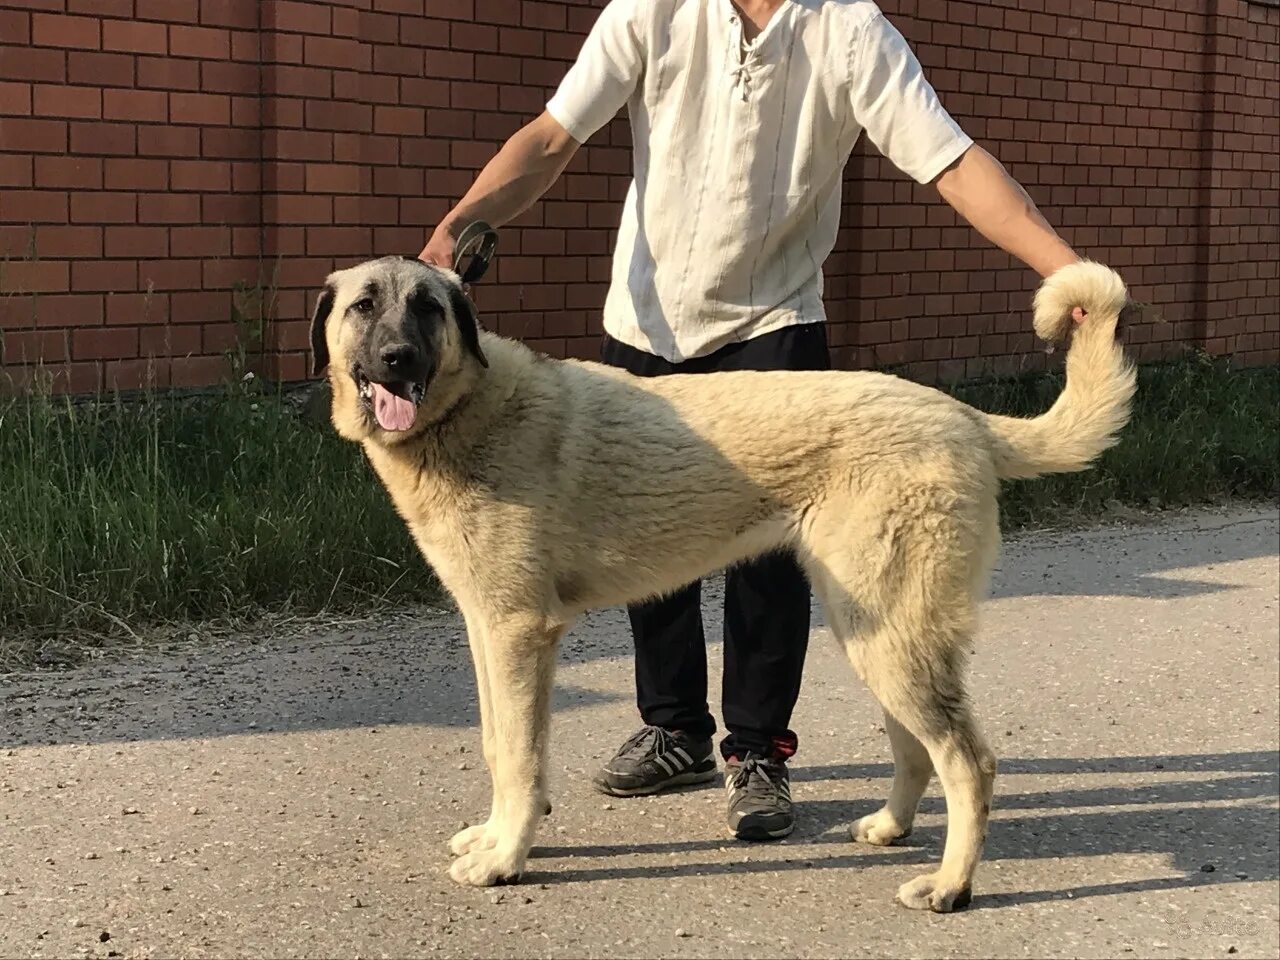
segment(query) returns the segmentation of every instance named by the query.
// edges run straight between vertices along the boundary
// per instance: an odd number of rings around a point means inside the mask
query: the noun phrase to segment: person
[[[941,104],[908,43],[870,0],[610,0],[543,113],[510,137],[434,231],[419,257],[447,267],[460,230],[477,218],[500,227],[526,210],[553,185],[580,146],[627,105],[633,141],[633,179],[624,204],[603,315],[602,361],[640,376],[750,369],[820,370],[829,367],[821,269],[837,238],[843,168],[862,133],[903,173],[935,189],[974,229],[1045,277],[1078,258],[996,159],[966,135]],[[739,839],[762,840],[788,836],[796,822],[786,762],[798,748],[790,720],[800,687],[810,625],[810,589],[794,555],[770,555],[727,572],[724,588],[723,742],[729,827]],[[716,778],[700,589],[696,582],[666,597],[630,607],[638,707],[643,725],[595,775],[596,787],[617,797],[644,794]]]

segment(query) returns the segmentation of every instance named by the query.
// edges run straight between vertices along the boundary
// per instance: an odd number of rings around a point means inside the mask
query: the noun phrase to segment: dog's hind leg
[[[894,758],[894,777],[888,800],[880,810],[857,821],[850,830],[854,840],[875,845],[887,845],[910,835],[918,806],[933,772],[933,765],[928,752],[918,739],[886,709],[884,719]]]
[[[947,806],[947,832],[942,862],[938,870],[901,885],[896,898],[906,907],[945,912],[965,907],[971,898],[972,880],[984,846],[996,771],[995,758],[976,727],[954,666],[944,663],[937,669],[911,670],[900,664],[881,664],[867,674],[868,684],[884,705],[925,747],[942,784]]]
[[[985,578],[989,552],[982,523],[966,528],[958,517],[937,512],[928,516],[928,523],[907,521],[898,526],[889,545],[868,543],[827,550],[809,561],[810,575],[832,626],[856,671],[883,706],[896,761],[894,785],[885,807],[853,827],[855,838],[881,844],[906,834],[932,767],[941,782],[947,803],[948,831],[940,869],[902,885],[897,897],[906,907],[944,912],[965,907],[970,900],[972,880],[985,840],[995,774],[995,758],[978,731],[968,704],[963,676],[975,621],[975,594]]]
[[[516,881],[522,873],[538,822],[547,810],[545,759],[549,733],[556,646],[564,628],[548,626],[538,617],[512,617],[486,623],[481,633],[489,696],[488,716],[491,721],[494,787],[493,816],[483,834],[483,844],[477,843],[455,860],[449,872],[455,881],[476,887]]]

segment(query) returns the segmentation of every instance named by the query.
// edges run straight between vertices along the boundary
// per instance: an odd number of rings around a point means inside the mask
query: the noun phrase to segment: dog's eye
[[[352,305],[355,310],[362,314],[367,314],[373,311],[374,303],[371,298],[366,297],[357,301]]]

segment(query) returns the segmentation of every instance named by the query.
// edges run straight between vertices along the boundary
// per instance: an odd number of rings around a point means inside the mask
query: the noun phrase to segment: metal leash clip
[[[460,234],[454,248],[454,272],[458,274],[463,283],[472,283],[484,275],[495,252],[498,239],[497,231],[485,221],[477,220],[467,225]],[[463,262],[469,255],[470,261],[463,270]]]

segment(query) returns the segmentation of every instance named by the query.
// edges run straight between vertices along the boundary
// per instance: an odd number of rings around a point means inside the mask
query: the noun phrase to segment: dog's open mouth
[[[371,381],[358,367],[353,373],[360,397],[367,410],[371,411],[379,426],[385,431],[400,432],[409,430],[415,422],[418,409],[426,393],[426,382],[399,381],[385,384]]]

